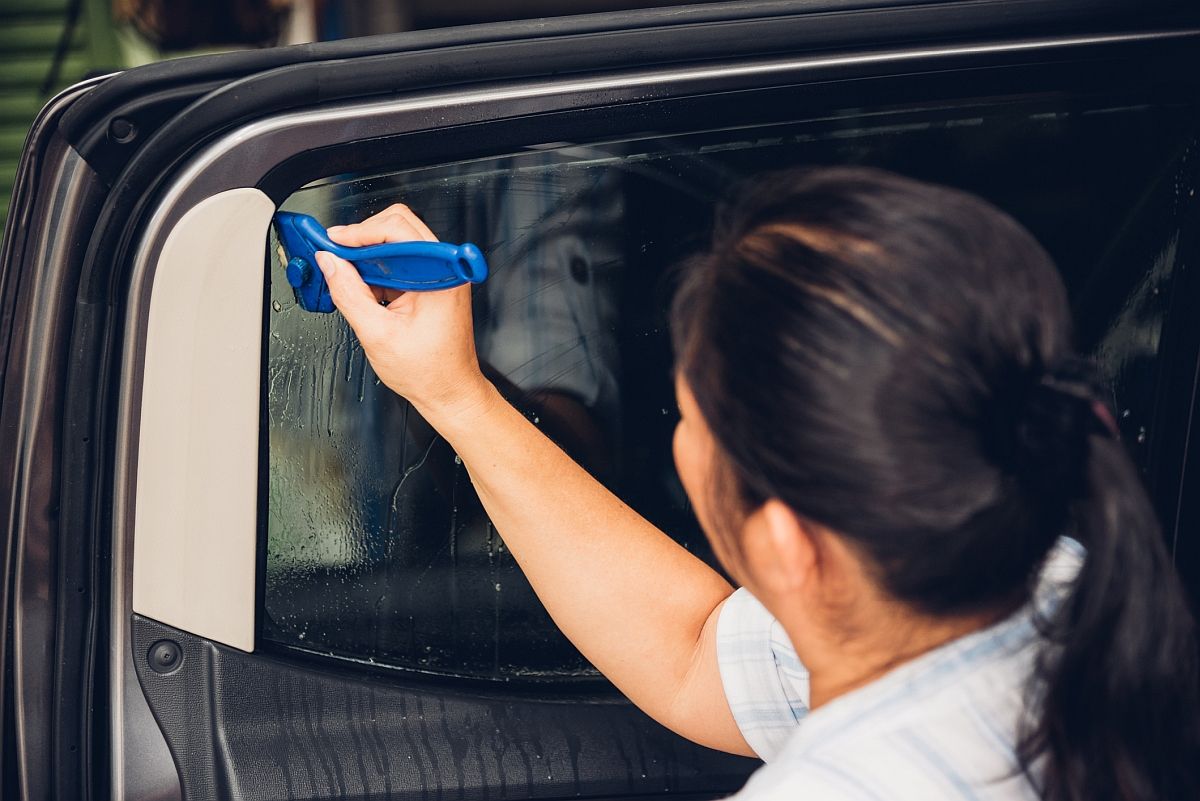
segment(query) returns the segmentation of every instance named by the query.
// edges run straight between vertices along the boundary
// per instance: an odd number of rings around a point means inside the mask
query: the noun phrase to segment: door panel
[[[448,689],[435,683],[402,685],[350,672],[334,672],[297,662],[252,656],[195,638],[139,617],[133,623],[133,648],[140,657],[162,640],[179,643],[183,656],[177,671],[163,676],[139,659],[138,672],[182,770],[189,798],[291,799],[296,798],[565,798],[727,793],[736,790],[753,761],[716,753],[669,735],[653,721],[614,698],[558,694],[533,699],[488,687]],[[197,697],[212,699],[211,705],[193,703]]]
[[[254,446],[246,456],[240,452],[240,442],[258,443],[262,264],[261,237],[275,209],[263,192],[246,187],[212,196],[193,207],[173,230],[159,258],[148,316],[142,387],[132,589],[132,610],[215,641],[250,651],[254,650],[254,624],[258,465]]]

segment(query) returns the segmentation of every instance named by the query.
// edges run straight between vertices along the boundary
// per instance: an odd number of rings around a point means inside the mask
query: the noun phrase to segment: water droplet
[[[1122,411],[1121,416],[1124,420],[1131,416],[1131,410],[1127,408]]]
[[[272,303],[272,307],[275,312],[281,312],[282,306],[280,302],[275,299]]]
[[[457,454],[455,454],[454,461],[456,465],[460,465],[463,464],[462,458]]]
[[[1144,444],[1147,438],[1147,434],[1146,430],[1144,426],[1139,427],[1137,438],[1137,444]]]
[[[499,583],[495,583],[494,587],[497,592],[500,592],[503,586]]]
[[[661,414],[665,417],[668,413],[668,409],[664,408],[661,409]]]

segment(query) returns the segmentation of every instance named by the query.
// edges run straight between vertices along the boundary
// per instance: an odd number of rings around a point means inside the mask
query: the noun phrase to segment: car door
[[[345,224],[403,200],[448,239],[479,243],[494,271],[476,297],[481,358],[515,404],[625,499],[704,558],[712,559],[674,476],[668,443],[674,418],[665,309],[675,268],[702,242],[716,205],[761,171],[792,164],[871,163],[980,192],[1029,225],[1059,263],[1077,312],[1079,344],[1101,364],[1124,439],[1146,477],[1174,553],[1195,555],[1196,533],[1177,526],[1189,450],[1200,331],[1195,317],[1200,127],[1200,21],[1184,3],[1062,0],[925,2],[824,0],[722,4],[447,30],[167,62],[77,85],[48,104],[27,141],[5,233],[0,291],[0,487],[4,487],[3,795],[23,799],[362,799],[719,797],[740,787],[757,763],[684,742],[631,707],[557,632],[476,500],[459,460],[408,406],[381,388],[340,317],[303,311],[288,284],[270,222],[281,207]]]

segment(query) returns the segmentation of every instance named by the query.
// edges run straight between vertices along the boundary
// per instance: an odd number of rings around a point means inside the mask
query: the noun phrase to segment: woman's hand
[[[317,253],[317,261],[329,287],[331,298],[356,334],[376,374],[389,388],[410,400],[426,418],[462,414],[488,397],[488,385],[480,370],[474,344],[470,285],[433,292],[399,292],[368,287],[351,264],[325,251]],[[432,231],[407,206],[396,204],[358,224],[329,228],[329,237],[341,245],[358,246],[407,241],[438,241]]]

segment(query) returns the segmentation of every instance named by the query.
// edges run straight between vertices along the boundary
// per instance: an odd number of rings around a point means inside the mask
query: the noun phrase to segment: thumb
[[[373,293],[351,264],[329,252],[317,251],[316,261],[324,276],[330,292],[331,299],[357,333],[362,325],[369,325],[371,320],[384,312]]]

